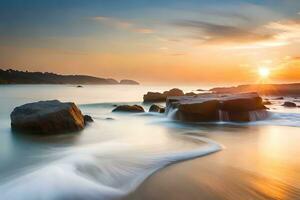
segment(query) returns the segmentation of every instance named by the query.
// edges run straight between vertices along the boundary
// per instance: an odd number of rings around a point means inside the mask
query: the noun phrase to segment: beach
[[[253,199],[284,199],[297,200],[300,196],[300,184],[299,179],[300,173],[299,169],[300,163],[298,159],[299,151],[296,143],[300,138],[298,132],[298,128],[290,127],[266,126],[268,127],[258,127],[244,128],[234,127],[226,128],[221,134],[219,129],[214,132],[205,134],[218,141],[222,141],[226,148],[224,150],[212,155],[178,163],[168,167],[156,173],[148,179],[133,193],[124,199],[139,199],[148,200],[171,199],[177,200],[192,199],[202,200]],[[227,136],[224,136],[224,131]]]

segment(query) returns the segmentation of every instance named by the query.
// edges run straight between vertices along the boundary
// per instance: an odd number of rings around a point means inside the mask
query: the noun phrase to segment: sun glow
[[[265,67],[260,67],[258,71],[259,74],[261,78],[268,78],[270,74],[270,72],[269,68]]]

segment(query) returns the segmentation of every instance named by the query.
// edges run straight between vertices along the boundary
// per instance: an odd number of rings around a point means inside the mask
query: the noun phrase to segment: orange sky
[[[246,83],[257,82],[260,78],[257,72],[259,67],[268,67],[271,72],[268,82],[295,82],[300,81],[300,16],[298,12],[294,11],[287,16],[284,12],[267,5],[259,5],[241,2],[237,10],[234,5],[226,7],[226,12],[216,9],[217,5],[207,5],[211,10],[206,9],[199,14],[200,8],[181,11],[174,9],[168,9],[162,10],[170,14],[165,16],[161,9],[153,8],[143,15],[139,12],[122,16],[117,16],[121,11],[102,14],[100,13],[77,16],[77,22],[66,21],[69,29],[52,33],[52,29],[45,35],[45,25],[25,24],[30,31],[20,29],[25,34],[1,34],[0,53],[0,64],[3,69],[9,68],[34,71],[45,71],[66,74],[84,74],[102,77],[110,77],[118,79],[130,78],[145,83],[183,83],[187,84],[202,83]],[[49,22],[48,26],[58,29],[56,22]],[[300,6],[291,0],[291,6],[295,5]],[[238,10],[244,8],[244,13]]]

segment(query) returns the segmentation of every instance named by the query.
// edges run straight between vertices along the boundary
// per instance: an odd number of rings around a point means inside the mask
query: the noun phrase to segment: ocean
[[[169,86],[115,85],[84,85],[81,89],[74,85],[2,85],[0,89],[0,199],[7,200],[58,200],[62,199],[79,200],[104,200],[128,198],[148,180],[151,175],[160,176],[160,170],[166,167],[180,165],[185,161],[206,167],[210,174],[211,178],[194,168],[186,177],[197,177],[200,181],[194,186],[214,183],[215,196],[207,198],[206,192],[197,192],[197,199],[300,199],[300,149],[298,144],[300,140],[300,108],[285,108],[281,106],[284,100],[273,100],[269,97],[273,103],[270,107],[268,120],[246,123],[217,122],[213,123],[185,123],[179,122],[164,114],[150,113],[112,113],[114,105],[129,104],[141,104],[147,112],[151,104],[142,104],[143,95],[149,91],[164,91],[173,88]],[[94,121],[82,131],[75,133],[66,133],[61,135],[42,136],[12,132],[10,128],[10,113],[14,107],[31,102],[57,99],[64,102],[70,101],[76,103],[84,114],[92,115]],[[201,86],[176,86],[185,92],[189,92],[208,87]],[[136,199],[146,199],[147,192],[142,192],[142,197],[138,195]],[[156,199],[175,199],[161,194]],[[162,188],[168,188],[168,184],[163,185],[164,181],[157,178]],[[221,176],[225,177],[221,180],[212,178]],[[170,186],[169,193],[176,193]],[[236,182],[229,180],[230,176],[235,178]],[[236,183],[241,183],[240,187],[236,187]],[[199,191],[205,190],[199,187]]]

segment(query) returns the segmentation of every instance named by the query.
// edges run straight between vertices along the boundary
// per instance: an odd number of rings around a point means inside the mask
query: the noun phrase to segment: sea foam
[[[0,186],[1,199],[18,200],[28,199],[35,200],[74,199],[78,200],[83,199],[96,200],[109,199],[117,199],[127,194],[137,188],[146,178],[159,169],[169,164],[192,158],[206,155],[223,149],[219,144],[206,138],[191,136],[183,136],[194,143],[200,143],[193,148],[187,148],[179,151],[175,149],[179,148],[175,144],[170,148],[164,148],[153,151],[151,146],[140,145],[133,145],[119,141],[109,141],[98,144],[92,144],[77,148],[72,148],[63,152],[63,158],[38,169],[32,169],[32,172],[23,175],[15,178],[9,182]]]

